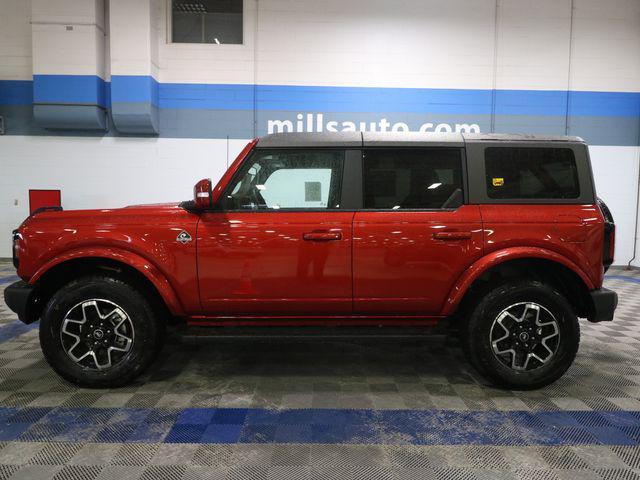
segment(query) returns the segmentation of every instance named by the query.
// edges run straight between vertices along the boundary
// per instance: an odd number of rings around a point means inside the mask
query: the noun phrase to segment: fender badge
[[[184,230],[177,235],[176,241],[185,244],[192,241],[192,238],[189,233]]]

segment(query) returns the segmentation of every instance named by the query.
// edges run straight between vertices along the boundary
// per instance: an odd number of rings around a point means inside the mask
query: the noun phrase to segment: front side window
[[[338,209],[344,158],[344,151],[300,151],[257,151],[241,168],[230,188],[225,194],[223,205],[224,210],[246,210],[311,209]]]
[[[508,147],[490,147],[485,150],[485,163],[487,194],[491,199],[571,199],[578,198],[580,194],[578,175],[574,153],[568,148]]]
[[[243,0],[172,0],[171,16],[172,22],[172,42],[177,43],[237,44],[243,44]]]
[[[431,209],[456,208],[463,203],[461,150],[457,148],[431,148],[427,149],[372,149],[365,152],[364,167],[364,209]]]

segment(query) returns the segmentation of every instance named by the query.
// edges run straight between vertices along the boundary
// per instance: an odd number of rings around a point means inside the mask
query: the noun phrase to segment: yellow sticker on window
[[[504,185],[504,178],[498,178],[494,177],[492,180],[492,185],[495,187],[500,187]]]

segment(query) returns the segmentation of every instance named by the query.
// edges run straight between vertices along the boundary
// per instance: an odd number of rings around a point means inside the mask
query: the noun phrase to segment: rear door
[[[223,194],[220,210],[203,213],[198,228],[198,267],[201,302],[205,313],[217,315],[316,315],[325,312],[348,314],[352,313],[352,226],[353,212],[344,208],[348,194],[343,194],[343,186],[347,180],[342,176],[351,172],[349,158],[359,159],[361,153],[339,149],[295,149],[273,150],[257,149],[247,158]]]
[[[363,158],[363,208],[354,215],[353,239],[354,312],[369,314],[394,314],[437,315],[455,282],[465,269],[482,255],[482,224],[478,205],[465,204],[465,166],[462,146],[439,147],[365,148]]]

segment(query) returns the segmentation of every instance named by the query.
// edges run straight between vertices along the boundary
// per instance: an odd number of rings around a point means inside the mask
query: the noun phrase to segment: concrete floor
[[[565,376],[549,388],[531,392],[502,391],[486,386],[464,359],[456,343],[446,337],[342,339],[213,339],[192,343],[171,337],[160,359],[145,376],[129,387],[111,390],[78,389],[57,377],[46,364],[39,349],[37,326],[23,326],[0,300],[0,479],[188,479],[229,478],[248,479],[315,478],[408,479],[431,478],[454,479],[494,478],[515,479],[640,479],[640,326],[636,320],[640,305],[640,274],[614,269],[608,273],[607,286],[619,291],[620,305],[613,323],[594,325],[582,322],[582,341],[577,360]],[[0,290],[16,279],[12,265],[0,261]]]

